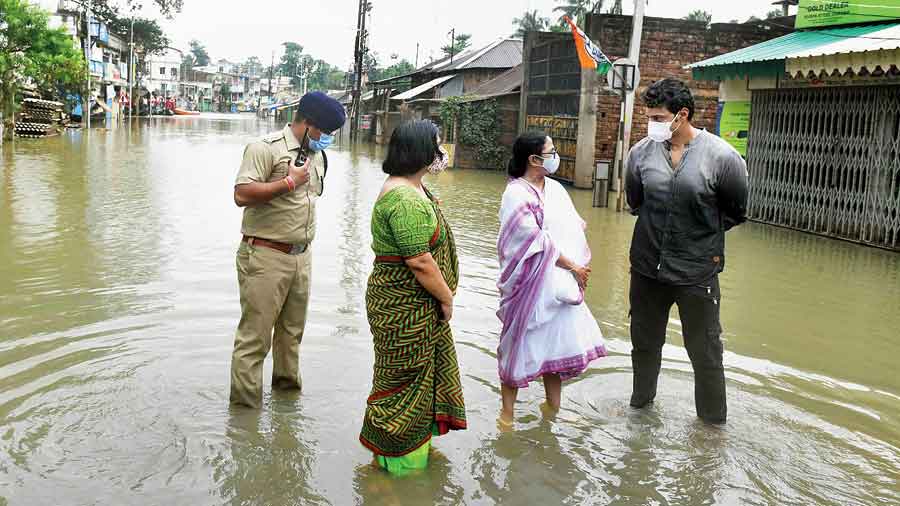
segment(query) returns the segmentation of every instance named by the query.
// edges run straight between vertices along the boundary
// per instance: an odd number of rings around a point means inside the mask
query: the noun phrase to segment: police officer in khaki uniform
[[[300,389],[299,362],[299,344],[304,333],[309,297],[311,262],[310,245],[315,236],[315,204],[323,190],[327,163],[324,151],[333,141],[332,133],[341,127],[346,119],[344,109],[337,101],[320,92],[312,92],[301,97],[293,122],[283,129],[247,146],[235,184],[234,199],[237,205],[244,208],[242,227],[243,238],[237,253],[237,268],[242,316],[236,332],[231,369],[231,403],[257,408],[262,404],[263,361],[272,348],[274,364],[272,383],[274,389]]]

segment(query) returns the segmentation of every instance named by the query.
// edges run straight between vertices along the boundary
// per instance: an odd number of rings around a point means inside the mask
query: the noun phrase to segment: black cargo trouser
[[[725,423],[727,412],[720,319],[720,290],[717,276],[697,286],[679,286],[665,284],[632,271],[630,292],[633,381],[633,392],[630,405],[639,409],[654,400],[657,392],[657,382],[661,364],[662,348],[665,342],[667,323],[672,305],[677,304],[681,318],[684,341],[694,372],[696,413],[703,420],[714,423]]]

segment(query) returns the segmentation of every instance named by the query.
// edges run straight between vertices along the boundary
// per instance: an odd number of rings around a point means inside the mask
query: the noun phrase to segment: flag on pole
[[[606,74],[612,67],[612,63],[606,55],[602,51],[599,46],[592,41],[570,18],[565,17],[565,19],[571,27],[581,67],[583,69],[587,68],[596,70],[598,74]]]

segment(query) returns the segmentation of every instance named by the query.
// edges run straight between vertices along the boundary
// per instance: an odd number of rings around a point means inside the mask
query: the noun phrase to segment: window
[[[171,76],[173,77],[177,77],[177,68],[173,67],[172,69],[171,67]]]
[[[160,75],[165,76],[166,74],[166,68],[164,67],[160,67]]]

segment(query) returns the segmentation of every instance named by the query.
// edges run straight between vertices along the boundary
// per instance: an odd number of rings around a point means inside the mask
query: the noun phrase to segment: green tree
[[[415,71],[414,65],[405,59],[401,59],[401,60],[385,68],[376,68],[372,71],[369,72],[369,79],[373,81],[388,79],[409,74]]]
[[[314,59],[305,70],[304,76],[307,80],[307,87],[308,91],[325,91],[343,88],[345,73],[341,71],[336,67],[322,60]]]
[[[599,14],[601,11],[604,3],[603,0],[596,1],[594,0],[557,0],[558,3],[566,2],[562,5],[555,7],[553,11],[559,13],[558,24],[563,27],[569,27],[564,18],[568,17],[577,23],[577,25],[583,28],[586,14],[592,13]]]
[[[187,53],[182,56],[181,71],[180,76],[189,76],[188,72],[191,71],[196,64],[194,57],[191,53]]]
[[[457,34],[452,44],[445,45],[441,49],[445,56],[458,55],[471,46],[471,34]]]
[[[135,67],[136,77],[140,70],[146,66],[140,64],[149,56],[163,53],[171,43],[156,20],[139,17],[134,18]],[[131,36],[131,25],[132,19],[128,17],[115,17],[108,22],[109,31],[118,36],[127,43]],[[184,67],[181,75],[184,75]]]
[[[703,22],[707,27],[711,24],[712,15],[705,11],[699,9],[690,12],[686,17],[682,18],[689,21],[699,22]]]
[[[608,12],[611,14],[619,15],[623,15],[622,0],[615,0],[614,4],[610,8]]]
[[[550,20],[551,19],[539,16],[537,9],[532,11],[526,11],[521,18],[514,18],[513,23],[516,28],[513,36],[520,38],[524,38],[525,34],[530,31],[543,31],[550,25]]]
[[[241,72],[245,74],[253,76],[258,76],[262,74],[264,70],[263,65],[260,59],[255,56],[251,56],[241,64]]]
[[[231,87],[229,83],[225,82],[220,85],[218,92],[219,96],[219,112],[229,112],[231,108]]]
[[[294,42],[284,42],[285,51],[281,58],[280,62],[278,66],[278,70],[282,76],[290,76],[292,84],[295,88],[300,88],[302,81],[299,75],[302,70],[301,66],[308,62],[304,61],[303,46]]]
[[[190,52],[193,57],[194,66],[205,66],[210,64],[210,57],[204,45],[201,44],[198,40],[194,39],[189,42]]]
[[[170,45],[170,41],[157,21],[146,18],[136,17],[134,20],[134,41],[136,50],[147,56],[157,54],[161,54]],[[131,18],[115,18],[107,23],[110,31],[127,43],[130,39],[131,35]]]
[[[119,0],[92,0],[92,13],[93,17],[103,22],[108,23],[112,22],[115,18],[126,17],[121,15]],[[167,18],[172,19],[176,13],[180,13],[183,6],[183,0],[152,0],[152,2],[158,9],[161,14]],[[77,4],[83,4],[84,2],[78,0]],[[132,2],[128,2],[129,6]]]
[[[20,87],[24,83],[32,84],[44,93],[62,96],[70,92],[83,90],[86,77],[86,63],[80,51],[63,28],[49,29],[48,16],[42,9],[22,0],[0,0],[0,105],[5,123],[4,134],[7,139],[11,139],[14,133],[15,116]]]

